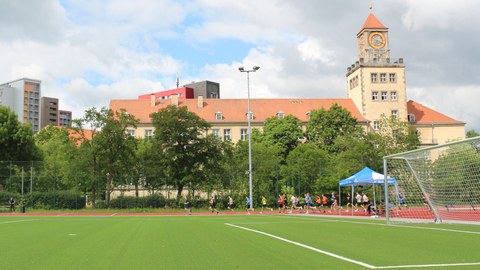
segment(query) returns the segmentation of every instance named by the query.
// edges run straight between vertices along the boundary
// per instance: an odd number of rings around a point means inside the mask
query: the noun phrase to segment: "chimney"
[[[153,92],[150,96],[150,105],[151,107],[155,107],[156,103],[156,96]]]
[[[198,97],[198,109],[203,109],[203,97],[204,96],[200,95]]]
[[[178,102],[179,104],[178,100],[179,98],[177,94],[173,94],[175,95],[171,95],[172,103],[172,105],[177,106],[178,106]]]

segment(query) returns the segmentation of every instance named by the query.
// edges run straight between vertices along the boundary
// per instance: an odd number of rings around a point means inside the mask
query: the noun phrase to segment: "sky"
[[[251,98],[347,98],[346,68],[358,60],[356,36],[371,11],[389,30],[391,58],[404,58],[406,66],[407,99],[415,101],[466,123],[466,131],[473,129],[480,133],[480,57],[480,0],[347,0],[337,1],[315,0],[241,0],[112,0],[96,1],[74,0],[1,0],[0,5],[0,83],[23,78],[42,80],[42,96],[60,98],[60,109],[73,111],[73,118],[83,117],[85,109],[108,107],[110,99],[136,99],[138,95],[176,88],[177,73],[181,85],[197,81],[209,80],[220,83],[221,98],[247,98],[246,74],[238,72],[238,67],[260,66],[260,70],[250,76]]]

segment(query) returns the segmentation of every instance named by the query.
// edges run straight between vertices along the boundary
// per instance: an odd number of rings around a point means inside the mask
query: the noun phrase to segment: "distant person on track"
[[[277,203],[278,201],[278,209],[279,213],[282,213],[282,211],[285,212],[285,204],[283,196],[280,194]]]
[[[323,213],[325,213],[325,208],[327,207],[328,199],[323,193],[322,195],[322,205]]]
[[[249,215],[251,213],[248,211],[255,211],[253,210],[255,209],[251,208],[251,204],[250,197],[248,196],[246,196],[246,210]]]
[[[349,205],[352,209],[353,212],[353,210],[352,197],[350,193],[349,194],[348,192],[347,197],[346,212],[349,212]]]
[[[331,205],[329,213],[333,213],[331,212],[337,210],[338,203],[334,192],[331,193],[331,199],[330,197],[331,203]]]
[[[216,211],[216,214],[219,214],[219,212],[216,208],[216,199],[214,195],[212,195],[210,199],[210,208],[212,213],[215,213]]]
[[[362,207],[364,208],[364,212],[367,212],[368,208],[367,210],[369,203],[369,199],[367,195],[366,196],[365,192],[362,192],[362,201],[363,205]]]
[[[230,196],[228,196],[227,209],[231,210],[233,213],[234,209],[234,202],[232,197]]]
[[[268,210],[273,211],[273,209],[268,207],[267,202],[267,200],[265,196],[262,196],[261,200],[262,202],[262,209],[260,213],[263,213],[264,209],[270,209]]]
[[[358,212],[359,209],[358,208],[359,204],[363,209],[362,198],[363,198],[362,195],[359,194],[359,192],[357,192],[356,195],[355,199],[356,198],[355,212]]]
[[[306,193],[305,196],[305,202],[306,214],[309,214],[309,210],[312,204],[312,201],[309,193]]]
[[[192,215],[191,204],[188,198],[186,198],[185,204],[185,208],[183,208],[187,211],[188,215]]]

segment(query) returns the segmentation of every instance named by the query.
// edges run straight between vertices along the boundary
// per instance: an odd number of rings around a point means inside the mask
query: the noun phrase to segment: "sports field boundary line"
[[[371,265],[363,262],[351,259],[337,254],[322,250],[313,247],[297,242],[268,233],[256,230],[241,226],[236,225],[229,223],[224,223],[225,225],[245,230],[264,235],[270,237],[292,244],[311,250],[328,256],[333,257],[337,259],[355,264],[371,269],[376,269],[376,266]]]
[[[27,220],[18,220],[4,221],[0,222],[0,224],[4,224],[15,223],[26,222],[35,221],[38,219],[31,219]]]
[[[458,233],[473,234],[480,235],[480,231],[473,231],[459,230],[443,228],[423,227],[418,226],[402,225],[390,225],[382,223],[381,223],[354,221],[335,219],[337,217],[322,217],[323,221],[330,222],[350,223],[353,224],[375,225],[378,226],[388,226],[404,228],[418,229],[429,230],[442,231]],[[297,218],[295,219],[310,220],[314,221],[316,220],[320,220],[322,219],[315,216],[305,217],[307,216],[283,216],[280,218],[292,219]]]

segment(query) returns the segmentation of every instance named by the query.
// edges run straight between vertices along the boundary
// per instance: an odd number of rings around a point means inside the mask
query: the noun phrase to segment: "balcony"
[[[375,58],[369,59],[366,62],[364,58],[360,58],[359,61],[357,61],[349,67],[347,69],[347,76],[356,71],[358,68],[363,67],[405,67],[404,61],[403,58]]]

